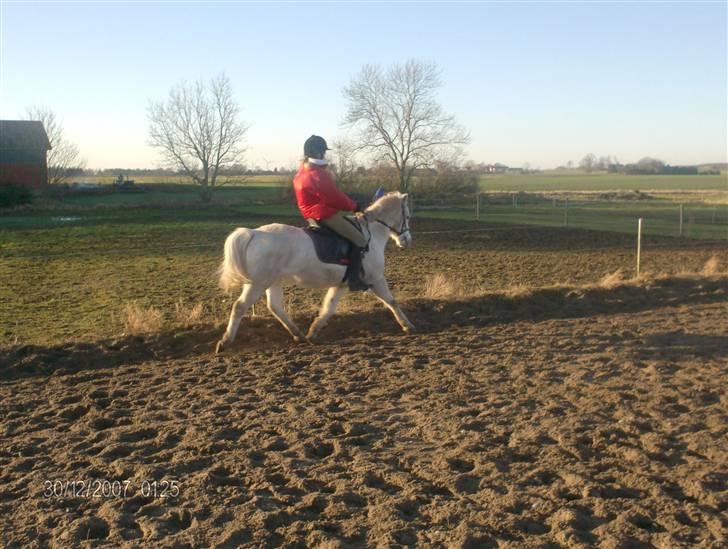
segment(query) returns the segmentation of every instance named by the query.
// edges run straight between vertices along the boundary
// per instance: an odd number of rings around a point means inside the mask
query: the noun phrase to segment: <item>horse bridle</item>
[[[383,221],[379,219],[375,219],[375,221],[387,227],[390,231],[394,233],[399,237],[410,231],[406,214],[405,207],[405,200],[402,200],[401,204],[401,208],[402,224],[400,230],[398,230]]]

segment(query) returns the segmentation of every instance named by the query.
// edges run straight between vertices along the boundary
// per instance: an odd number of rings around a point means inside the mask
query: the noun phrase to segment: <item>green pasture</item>
[[[719,175],[628,175],[603,173],[593,174],[572,174],[554,173],[503,175],[485,175],[480,178],[480,188],[483,192],[506,191],[510,192],[597,191],[675,191],[679,190],[688,191],[702,190],[711,191],[728,191],[728,173],[724,172]]]
[[[248,176],[220,176],[217,182],[223,186],[280,186],[288,183],[289,179],[288,175],[252,175]],[[128,178],[137,184],[141,185],[156,184],[170,184],[174,185],[189,184],[190,178],[182,175],[144,175],[136,176],[130,175]],[[105,185],[114,183],[118,177],[111,175],[104,175],[102,176],[75,176],[70,179],[69,183],[77,182],[81,183],[100,184]]]
[[[480,189],[484,192],[504,191],[511,192],[590,191],[630,191],[639,190],[643,192],[652,191],[728,191],[728,171],[717,175],[632,175],[601,173],[567,173],[554,171],[531,174],[513,174],[483,175],[480,179]],[[286,175],[223,176],[224,186],[241,187],[279,187],[289,185],[290,178]],[[180,175],[173,176],[130,176],[138,185],[179,185],[188,183],[189,179]],[[72,182],[110,184],[117,179],[113,176],[81,176],[72,178]]]
[[[197,187],[189,184],[147,183],[144,192],[71,193],[62,198],[41,200],[31,208],[0,211],[0,231],[5,228],[54,228],[69,225],[87,227],[109,224],[152,223],[161,220],[177,223],[195,222],[202,218],[223,219],[227,216],[267,215],[274,219],[281,217],[299,218],[287,185],[252,184],[225,186],[216,190],[210,203],[201,203]],[[679,236],[679,202],[668,199],[627,200],[601,200],[595,195],[585,198],[575,192],[569,200],[568,223],[570,227],[630,233],[634,232],[638,217],[644,218],[646,235]],[[486,194],[481,199],[481,221],[491,223],[565,226],[563,197],[545,198],[537,193],[519,195],[517,208],[513,206],[508,195]],[[682,237],[722,239],[728,236],[728,200],[721,200],[722,192],[694,190],[685,195]],[[416,215],[423,217],[475,220],[474,198],[440,195],[437,204],[417,192],[413,193]],[[643,180],[699,179],[723,176],[613,176],[603,174],[590,176],[605,181],[612,179]],[[539,175],[507,176],[527,181],[540,179]],[[586,190],[584,185],[578,191]]]
[[[680,212],[678,203],[669,201],[613,202],[585,201],[569,201],[568,212],[562,199],[554,202],[545,202],[513,206],[509,204],[488,204],[482,200],[479,221],[486,223],[495,223],[560,227],[566,226],[574,228],[636,234],[637,220],[643,217],[643,231],[644,235],[680,236]],[[718,205],[708,205],[701,203],[690,203],[683,206],[683,237],[702,239],[728,239],[728,204]],[[416,210],[418,216],[445,219],[475,219],[475,204],[456,208],[429,208],[425,206]]]
[[[77,193],[69,193],[60,198],[39,200],[33,209],[62,209],[66,210],[134,206],[153,208],[154,207],[163,208],[184,205],[194,206],[203,204],[200,198],[199,187],[189,184],[152,183],[145,184],[143,192],[112,192],[110,188],[97,192]],[[287,196],[287,188],[279,185],[255,184],[247,184],[243,186],[223,186],[214,191],[211,204],[222,205],[279,201]]]
[[[205,318],[224,318],[228,307],[215,282],[224,239],[235,227],[256,226],[276,221],[298,224],[302,221],[291,206],[239,205],[231,206],[206,205],[159,208],[128,208],[80,209],[60,214],[56,211],[26,211],[0,217],[0,345],[17,341],[47,343],[58,341],[104,337],[123,332],[123,305],[132,303],[159,308],[167,315],[173,314],[178,303],[205,303]]]

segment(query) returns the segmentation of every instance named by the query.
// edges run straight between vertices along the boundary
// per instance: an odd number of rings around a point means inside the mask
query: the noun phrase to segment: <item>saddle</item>
[[[309,226],[304,230],[312,240],[317,255],[320,261],[324,263],[337,264],[346,266],[350,264],[350,258],[351,243],[330,229],[317,223],[313,220],[308,220]]]

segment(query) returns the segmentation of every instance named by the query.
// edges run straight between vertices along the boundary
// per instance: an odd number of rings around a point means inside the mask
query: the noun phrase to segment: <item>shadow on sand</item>
[[[664,277],[638,283],[625,283],[612,288],[592,287],[563,287],[543,288],[517,293],[490,293],[465,299],[432,300],[428,299],[412,299],[402,303],[403,308],[417,328],[420,335],[461,327],[474,327],[521,321],[578,318],[606,314],[637,312],[671,306],[728,302],[728,276],[714,277]],[[91,342],[76,342],[52,346],[25,345],[0,348],[0,381],[31,376],[65,375],[88,369],[110,368],[150,361],[160,361],[211,355],[224,326],[202,325],[145,335],[128,336]],[[362,311],[344,313],[333,318],[316,343],[322,345],[339,345],[345,340],[383,335],[404,337],[386,310],[378,307]],[[235,345],[228,353],[242,355],[295,347],[279,324],[269,316],[244,320]],[[663,335],[648,343],[658,352],[661,347],[672,346],[690,354],[728,355],[728,336],[707,336],[680,333]],[[307,326],[313,318],[295,317],[300,326]]]

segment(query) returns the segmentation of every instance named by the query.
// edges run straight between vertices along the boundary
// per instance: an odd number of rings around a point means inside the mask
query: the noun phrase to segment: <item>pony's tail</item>
[[[219,285],[223,290],[228,291],[237,286],[252,282],[246,268],[246,256],[248,247],[255,234],[253,230],[245,228],[238,228],[227,237],[224,246],[224,258],[219,270]]]

